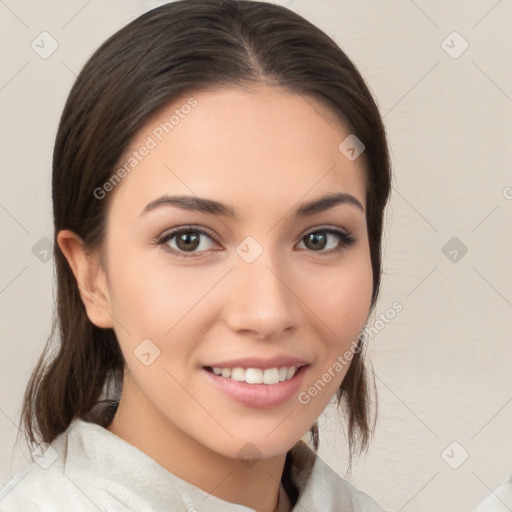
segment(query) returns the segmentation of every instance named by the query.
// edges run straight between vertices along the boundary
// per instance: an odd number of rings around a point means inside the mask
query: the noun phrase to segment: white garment
[[[480,502],[473,512],[509,512],[512,508],[512,473],[489,495]]]
[[[96,512],[100,511],[175,512],[255,512],[250,508],[222,500],[177,477],[140,450],[99,425],[75,419],[66,431],[57,437],[40,458],[12,478],[0,491],[0,512]],[[299,493],[297,502],[293,508],[293,512],[386,512],[370,497],[342,478],[317,456],[305,442],[301,441],[290,451],[295,462],[297,457],[306,458],[309,467],[313,466],[311,477],[307,477],[307,470],[298,471],[297,466],[291,464],[290,476]]]

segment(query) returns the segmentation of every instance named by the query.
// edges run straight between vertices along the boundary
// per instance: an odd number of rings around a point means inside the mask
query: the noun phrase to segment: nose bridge
[[[292,285],[288,282],[290,273],[284,270],[285,265],[276,252],[268,247],[254,244],[254,240],[245,240],[246,246],[243,241],[237,249],[233,279],[234,287],[226,320],[234,330],[248,330],[253,331],[254,335],[261,338],[270,338],[279,335],[282,331],[297,326],[300,312],[298,308],[297,299],[290,289]]]

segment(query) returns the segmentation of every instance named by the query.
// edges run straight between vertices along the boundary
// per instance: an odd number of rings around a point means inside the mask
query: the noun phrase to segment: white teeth
[[[214,374],[220,376],[242,382],[244,381],[250,384],[276,384],[291,379],[297,371],[297,367],[278,367],[266,369],[250,368],[245,369],[240,367],[230,368],[213,367],[212,369]]]
[[[287,373],[286,380],[290,379],[296,372],[298,370],[294,367],[289,367]]]
[[[260,369],[253,368],[249,368],[245,370],[245,380],[247,383],[254,384],[262,384],[263,382],[263,371]]]
[[[276,384],[280,382],[279,379],[279,369],[277,368],[270,368],[272,369],[267,369],[262,372],[263,379],[263,383],[266,384]]]
[[[244,369],[240,367],[236,367],[231,370],[231,374],[230,378],[233,380],[240,381],[244,381],[245,379],[245,371]]]

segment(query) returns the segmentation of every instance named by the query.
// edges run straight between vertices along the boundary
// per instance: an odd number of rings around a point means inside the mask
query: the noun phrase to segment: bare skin
[[[368,317],[372,289],[372,274],[365,214],[365,169],[362,157],[350,162],[337,148],[350,133],[328,108],[312,98],[300,96],[282,88],[259,84],[250,91],[232,88],[193,94],[199,104],[167,135],[148,153],[111,193],[106,236],[102,253],[86,254],[77,235],[67,230],[59,232],[58,243],[73,269],[90,320],[99,327],[114,329],[127,365],[119,408],[108,430],[142,450],[169,471],[217,497],[264,512],[277,511],[279,488],[286,454],[314,423],[342,382],[349,365],[333,373],[332,366],[339,356],[351,348]],[[268,358],[282,354],[304,358],[308,363],[300,391],[305,392],[331,369],[329,382],[305,405],[295,396],[275,407],[265,408],[243,406],[217,389],[205,376],[204,366],[217,361],[253,356]],[[191,211],[168,205],[140,214],[149,203],[164,194],[197,196],[222,202],[235,210],[236,218]],[[336,192],[352,195],[363,209],[347,201],[308,216],[294,218],[294,211],[299,205]],[[208,231],[200,235],[200,244],[190,252],[175,237],[158,246],[154,239],[174,228],[191,226]],[[174,109],[187,101],[188,96],[161,111],[137,133],[130,149],[140,148],[160,123],[168,120]],[[160,350],[159,356],[147,366],[133,353],[145,338]],[[235,250],[250,235],[263,251],[249,264]],[[258,460],[254,465],[245,464],[238,453],[249,442],[257,448]],[[324,231],[328,228],[347,231],[356,241],[346,246],[340,236]],[[313,231],[324,235],[315,248],[306,243],[305,235]]]

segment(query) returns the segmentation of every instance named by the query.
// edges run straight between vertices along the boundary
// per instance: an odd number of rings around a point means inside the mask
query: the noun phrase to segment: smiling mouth
[[[265,369],[255,368],[244,368],[240,367],[230,368],[225,368],[206,366],[204,368],[211,373],[224,378],[235,381],[242,382],[249,384],[262,384],[275,385],[292,379],[299,369],[306,365],[299,366],[285,366]]]
[[[209,382],[224,395],[244,406],[252,408],[268,409],[279,407],[288,402],[298,393],[307,374],[310,364],[296,363],[300,366],[284,366],[264,369],[251,367],[247,368],[240,367],[226,368],[207,366],[202,366],[202,372]]]

